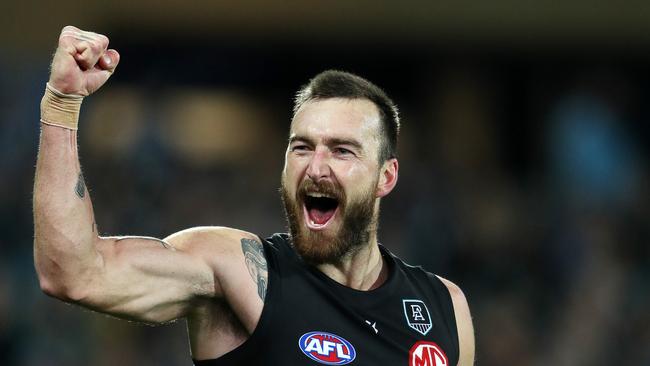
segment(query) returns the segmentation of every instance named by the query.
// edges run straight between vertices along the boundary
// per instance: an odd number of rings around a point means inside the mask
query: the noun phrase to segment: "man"
[[[62,300],[122,318],[158,324],[186,317],[192,353],[196,365],[322,365],[473,365],[474,351],[473,329],[467,303],[460,289],[450,282],[403,263],[378,244],[376,235],[380,200],[394,188],[399,173],[395,152],[399,123],[395,106],[380,89],[360,77],[340,72],[324,72],[312,80],[297,96],[282,180],[282,194],[291,234],[278,234],[264,240],[250,233],[224,227],[200,227],[178,232],[162,240],[144,237],[98,237],[91,203],[79,165],[76,141],[77,123],[81,100],[103,86],[120,61],[118,52],[108,48],[108,37],[69,26],[62,29],[41,108],[42,127],[34,190],[35,238],[35,264],[43,291]]]

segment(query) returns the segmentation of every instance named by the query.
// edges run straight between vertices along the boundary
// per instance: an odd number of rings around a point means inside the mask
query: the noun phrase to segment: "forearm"
[[[91,202],[82,175],[78,158],[77,145],[77,131],[59,127],[42,124],[34,188],[34,220],[35,234],[34,247],[35,263],[42,289],[51,295],[73,299],[80,296],[77,289],[79,284],[84,282],[92,272],[96,271],[101,260],[95,248],[95,244],[98,239]]]
[[[99,237],[95,226],[92,204],[84,182],[78,158],[77,145],[78,118],[82,99],[102,87],[115,70],[120,58],[116,50],[108,49],[109,39],[103,35],[67,26],[62,29],[52,63],[50,76],[41,105],[41,132],[34,189],[34,219],[35,233],[34,248],[35,264],[41,286],[46,293],[65,301],[76,303],[88,308],[126,318],[158,323],[184,316],[194,300],[211,299],[216,292],[217,282],[212,266],[202,258],[203,252],[187,243],[180,243],[178,250],[165,241],[143,237]]]

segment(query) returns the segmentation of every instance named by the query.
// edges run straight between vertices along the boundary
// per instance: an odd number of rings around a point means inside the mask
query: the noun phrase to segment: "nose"
[[[316,149],[311,159],[307,168],[306,174],[312,181],[316,182],[321,180],[330,178],[331,171],[329,163],[329,159],[328,152],[323,149]]]

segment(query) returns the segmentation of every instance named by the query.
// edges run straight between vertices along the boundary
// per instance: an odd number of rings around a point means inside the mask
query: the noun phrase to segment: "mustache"
[[[298,199],[304,198],[308,193],[320,193],[334,198],[341,203],[345,201],[345,192],[341,188],[330,181],[314,181],[310,178],[306,178],[308,179],[303,180],[299,186],[297,192]]]

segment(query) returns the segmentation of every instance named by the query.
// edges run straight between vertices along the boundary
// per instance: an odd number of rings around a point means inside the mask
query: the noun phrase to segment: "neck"
[[[317,266],[319,270],[335,281],[341,284],[354,289],[365,291],[374,289],[382,285],[386,280],[388,276],[387,266],[382,256],[377,243],[376,232],[373,232],[370,240],[356,251],[347,255],[338,262],[322,264]]]

